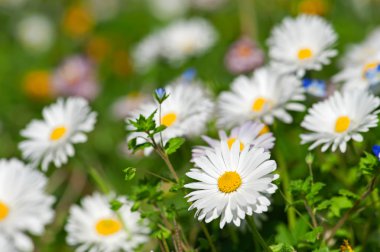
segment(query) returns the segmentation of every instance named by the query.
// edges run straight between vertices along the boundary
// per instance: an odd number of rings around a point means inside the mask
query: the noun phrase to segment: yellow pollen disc
[[[226,193],[230,193],[235,191],[241,186],[242,182],[240,175],[237,172],[231,171],[227,172],[226,172],[221,176],[219,177],[218,182],[218,187],[220,191]]]
[[[111,219],[101,219],[96,223],[96,227],[95,227],[98,234],[106,236],[114,234],[118,232],[122,229],[122,225],[121,222],[115,219]]]
[[[231,149],[233,144],[235,143],[236,139],[237,138],[229,138],[227,141],[227,142],[229,149]],[[240,144],[240,150],[241,152],[244,148],[244,144],[240,141],[239,140]]]
[[[177,119],[177,115],[174,113],[169,113],[161,117],[161,124],[167,126],[165,127],[170,127]]]
[[[54,128],[51,133],[50,136],[50,140],[56,141],[60,139],[66,134],[67,130],[67,128],[63,126],[59,126],[59,127]]]
[[[303,60],[311,58],[313,55],[313,53],[311,49],[309,48],[303,48],[299,50],[298,53],[298,59]]]
[[[261,130],[260,130],[259,134],[260,136],[266,133],[270,132],[270,130],[268,126],[266,125],[265,124]]]
[[[268,100],[262,97],[257,97],[259,98],[256,98],[252,105],[252,110],[255,112],[261,112],[264,108],[265,104],[267,104]]]
[[[8,215],[9,214],[9,210],[8,206],[4,203],[0,201],[0,221],[4,220]]]
[[[363,75],[364,78],[368,70],[374,69],[377,68],[377,67],[379,63],[380,62],[375,61],[373,62],[372,62],[365,64],[362,71]]]
[[[341,133],[345,132],[349,128],[351,121],[349,117],[347,116],[341,116],[336,120],[335,127],[335,132],[337,133]]]

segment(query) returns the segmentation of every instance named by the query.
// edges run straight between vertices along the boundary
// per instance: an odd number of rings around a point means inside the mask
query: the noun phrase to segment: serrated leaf
[[[313,231],[308,232],[304,235],[303,240],[305,240],[305,241],[310,243],[314,243],[321,237],[319,237],[323,230],[323,228],[321,227],[317,227],[312,230]]]
[[[363,175],[373,175],[374,171],[377,170],[378,163],[378,159],[370,153],[364,152],[365,154],[365,156],[360,159],[359,164],[359,169]]]
[[[175,152],[176,152],[176,150],[180,148],[185,141],[185,139],[181,137],[177,137],[175,138],[171,138],[165,145],[165,152],[169,155]]]

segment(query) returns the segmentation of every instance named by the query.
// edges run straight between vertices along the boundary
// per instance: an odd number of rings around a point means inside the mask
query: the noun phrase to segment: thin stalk
[[[106,194],[109,194],[110,192],[110,190],[107,184],[102,178],[99,173],[94,167],[90,166],[89,167],[89,173],[96,183],[101,191]]]
[[[166,239],[162,239],[164,247],[166,252],[170,252],[170,250],[168,245]]]
[[[257,40],[258,36],[258,28],[256,19],[256,15],[254,7],[254,0],[238,0],[237,3],[238,3],[239,13],[241,28],[242,33],[252,38]]]
[[[206,225],[202,222],[201,221],[200,225],[208,241],[212,252],[216,252],[217,251],[213,242],[209,233]]]
[[[265,252],[273,252],[271,248],[270,248],[262,237],[257,229],[256,224],[255,226],[254,218],[252,217],[247,217],[247,221],[252,232],[253,236],[255,242],[259,242]]]

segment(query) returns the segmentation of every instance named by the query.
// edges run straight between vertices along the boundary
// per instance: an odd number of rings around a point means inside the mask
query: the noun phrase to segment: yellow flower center
[[[226,172],[221,176],[219,177],[218,182],[218,187],[220,191],[226,193],[230,193],[235,191],[241,186],[242,182],[240,175],[237,172],[231,171],[227,172]]]
[[[169,127],[173,124],[174,124],[177,119],[177,115],[174,113],[169,113],[167,114],[163,116],[162,116],[161,120],[161,124],[167,126],[165,127]]]
[[[261,112],[264,108],[264,107],[268,102],[268,100],[262,97],[257,97],[259,98],[256,98],[252,105],[252,110],[255,112]]]
[[[261,130],[260,129],[259,136],[260,136],[269,132],[270,132],[270,130],[268,126],[266,125],[265,124]]]
[[[122,225],[121,222],[115,219],[111,219],[111,218],[109,219],[100,219],[96,224],[96,230],[98,234],[106,236],[114,234],[118,232],[122,229]]]
[[[335,132],[337,133],[341,133],[345,132],[349,128],[351,121],[349,117],[347,116],[341,116],[336,120],[335,127]]]
[[[328,7],[327,3],[323,0],[304,0],[302,1],[301,1],[298,7],[299,13],[301,13],[313,15],[323,15],[327,13]]]
[[[311,49],[309,48],[303,48],[298,51],[298,55],[297,55],[299,60],[303,60],[311,58],[313,55],[313,53]]]
[[[0,201],[0,221],[4,220],[8,215],[9,213],[9,207],[4,203]]]
[[[66,134],[67,130],[67,128],[63,126],[59,126],[55,128],[54,128],[51,133],[50,136],[50,140],[56,141],[60,139]]]
[[[365,76],[368,71],[377,68],[377,67],[380,63],[380,62],[376,61],[372,62],[371,62],[364,65],[362,72],[363,78],[367,77]]]
[[[231,149],[233,144],[234,144],[237,139],[235,138],[229,138],[227,141],[227,142],[229,149]],[[239,140],[240,144],[240,150],[241,152],[244,148],[244,144],[240,141]]]

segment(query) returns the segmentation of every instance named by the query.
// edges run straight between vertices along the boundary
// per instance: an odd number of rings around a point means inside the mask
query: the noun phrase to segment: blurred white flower
[[[174,65],[180,64],[190,57],[200,56],[213,46],[217,38],[217,33],[211,24],[203,18],[193,18],[188,20],[180,20],[172,23],[164,29],[155,32],[149,35],[138,44],[133,51],[133,56],[136,68],[143,71],[156,63],[159,58],[162,58],[167,60]]]
[[[330,24],[320,17],[312,15],[302,15],[296,18],[285,18],[283,22],[272,30],[272,34],[268,41],[268,43],[270,48],[269,55],[272,61],[272,67],[281,73],[295,73],[301,78],[307,70],[321,70],[323,65],[329,64],[331,58],[337,55],[337,51],[331,48],[337,40],[337,35]]]
[[[46,225],[50,223],[54,217],[54,213],[51,206],[54,202],[54,197],[46,194],[44,190],[48,179],[40,172],[30,167],[25,165],[20,161],[16,159],[6,160],[0,158],[0,248],[2,252],[6,252],[8,247],[9,251],[32,251],[34,246],[32,240],[24,233],[29,233],[38,236],[43,234]],[[14,247],[17,250],[10,250]]]
[[[78,55],[74,55],[65,59],[63,63],[56,69],[53,76],[52,81],[53,92],[58,96],[80,96],[90,100],[96,99],[100,89],[96,76],[96,72],[95,67],[92,62],[88,59],[84,57]]]
[[[84,4],[90,12],[91,12],[93,17],[98,21],[105,21],[113,18],[117,15],[121,8],[122,3],[121,0],[105,0],[107,1],[101,0],[85,0]]]
[[[374,96],[365,91],[349,92],[347,91],[342,93],[336,92],[326,100],[320,102],[313,105],[309,110],[301,125],[304,128],[312,132],[311,133],[301,134],[302,144],[313,142],[309,149],[310,150],[322,144],[322,152],[326,151],[331,146],[333,152],[339,147],[341,152],[346,152],[347,142],[352,139],[361,142],[363,139],[361,133],[368,132],[370,128],[376,127],[378,123],[378,116],[379,110],[377,110],[380,104],[380,98]]]
[[[33,14],[35,15],[30,15],[25,17],[18,22],[16,30],[16,34],[18,39],[22,45],[26,49],[31,52],[34,53],[44,52],[50,49],[54,41],[55,37],[55,33],[53,25],[51,21],[46,17],[42,15],[38,14]]]
[[[43,113],[43,120],[33,120],[25,129],[21,131],[21,135],[27,139],[23,141],[19,144],[23,157],[31,162],[35,166],[42,162],[42,168],[45,172],[52,161],[57,168],[68,162],[68,157],[73,157],[75,152],[73,144],[87,142],[87,137],[85,133],[91,132],[95,125],[97,113],[91,111],[87,101],[82,98],[75,98],[71,97],[66,100],[59,99],[56,103],[44,108]]]
[[[131,116],[133,111],[137,109],[149,100],[148,96],[142,93],[138,92],[132,92],[127,95],[120,98],[112,105],[112,113],[116,119],[124,119],[128,116]]]
[[[267,124],[272,124],[275,117],[286,123],[292,123],[292,116],[286,111],[302,111],[306,108],[300,102],[305,99],[303,87],[300,80],[293,75],[280,75],[272,69],[268,68],[261,68],[256,70],[252,77],[240,76],[234,80],[231,87],[231,91],[222,92],[219,97],[218,106],[218,116],[219,114],[218,125],[221,127],[231,127],[236,125],[240,125],[246,121],[255,120],[261,121]]]
[[[204,220],[208,223],[217,218],[221,217],[220,222],[220,229],[226,224],[233,222],[236,226],[240,226],[241,220],[245,219],[246,215],[250,216],[254,213],[262,213],[267,211],[271,203],[267,196],[276,192],[277,186],[271,182],[275,180],[280,176],[272,173],[277,167],[275,160],[270,160],[270,153],[261,148],[245,148],[240,152],[240,142],[235,141],[230,149],[227,142],[222,141],[219,148],[207,150],[203,156],[194,157],[193,162],[196,168],[193,168],[185,175],[197,181],[185,185],[185,187],[194,190],[186,196],[192,204],[189,210],[196,209],[196,215],[198,220]]]
[[[136,70],[142,72],[146,71],[150,67],[155,64],[160,56],[161,51],[161,42],[162,44],[160,32],[155,32],[149,35],[136,45],[132,52],[132,56],[134,64]]]
[[[337,83],[343,83],[343,87],[345,90],[362,89],[373,89],[375,90],[380,83],[380,45],[378,41],[380,40],[380,29],[376,29],[361,43],[350,46],[340,61],[343,68],[338,74],[333,77],[333,81]]]
[[[192,149],[193,158],[201,155],[205,155],[206,151],[210,150],[213,148],[220,148],[220,142],[227,142],[229,148],[231,149],[233,144],[236,142],[240,142],[240,148],[241,152],[244,148],[263,148],[266,150],[273,148],[274,144],[275,138],[271,132],[269,132],[269,127],[259,122],[253,122],[249,121],[240,126],[236,127],[232,129],[229,135],[223,130],[219,131],[219,140],[213,139],[207,136],[202,136],[203,140],[207,142],[210,146],[197,146]]]
[[[168,20],[181,17],[189,10],[191,0],[148,0],[149,9],[154,16],[162,20]]]
[[[161,35],[162,39],[162,48],[161,55],[173,63],[181,62],[192,56],[198,56],[206,52],[209,48],[213,46],[217,38],[217,34],[213,26],[207,20],[200,18],[194,18],[187,20],[182,20],[174,22],[163,30]]]
[[[184,136],[190,137],[199,135],[206,129],[206,123],[210,120],[214,106],[206,89],[197,81],[188,82],[187,81],[180,80],[164,88],[169,96],[161,105],[161,116],[158,111],[155,115],[155,120],[157,125],[165,125],[167,128],[162,132],[162,136],[164,143],[171,138],[175,137]],[[132,118],[127,118],[127,120],[136,118],[141,114],[147,117],[156,110],[158,109],[158,104],[154,101],[144,104],[134,112]],[[141,133],[133,133],[128,136],[128,140],[141,135]],[[145,154],[149,154],[151,152],[151,148],[147,148]],[[137,140],[139,144],[143,141],[140,137]]]
[[[68,244],[72,246],[78,246],[75,251],[95,251],[100,252],[121,251],[130,252],[135,251],[136,247],[149,241],[149,229],[146,222],[141,219],[139,212],[131,211],[133,203],[124,197],[119,197],[116,199],[124,205],[116,212],[112,211],[109,203],[112,198],[95,192],[93,195],[84,197],[81,202],[81,206],[76,205],[71,207],[68,222],[65,228],[68,234],[67,239]]]

